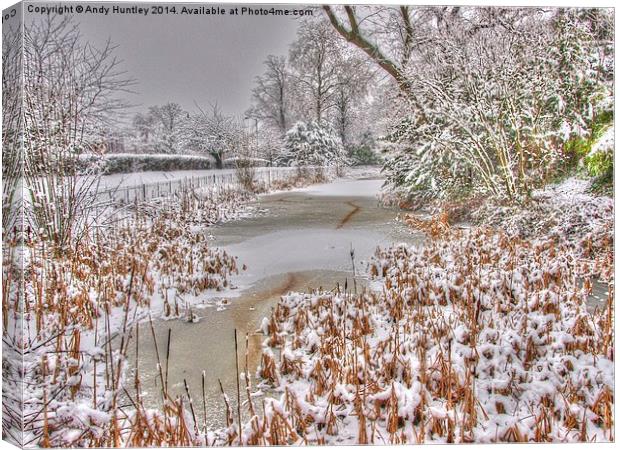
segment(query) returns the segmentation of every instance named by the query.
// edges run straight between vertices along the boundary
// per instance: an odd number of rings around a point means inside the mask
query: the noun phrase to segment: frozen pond
[[[338,285],[352,287],[354,262],[357,288],[361,289],[366,283],[367,262],[377,247],[403,242],[414,243],[423,240],[423,235],[412,232],[395,220],[399,210],[381,207],[376,198],[383,180],[361,180],[343,180],[292,191],[262,196],[255,204],[258,214],[253,217],[208,228],[205,232],[210,234],[214,244],[239,258],[239,265],[246,265],[248,269],[232,279],[237,288],[215,299],[213,294],[204,294],[205,307],[193,310],[200,318],[200,322],[190,324],[178,319],[156,321],[154,329],[160,357],[165,368],[165,356],[169,329],[171,333],[169,369],[169,390],[173,396],[185,394],[184,379],[188,384],[199,424],[203,421],[202,376],[204,370],[207,425],[211,429],[225,425],[225,407],[220,391],[220,380],[234,412],[237,404],[234,329],[238,331],[240,373],[245,371],[246,332],[248,336],[248,366],[254,387],[256,368],[260,362],[262,335],[255,332],[280,296],[290,291],[306,291],[319,288],[331,289]],[[160,406],[160,384],[154,343],[148,323],[140,326],[139,347],[139,367],[144,399],[147,405]],[[595,284],[595,292],[589,303],[590,308],[604,304],[595,296],[604,294],[600,285]],[[245,382],[240,380],[241,401],[246,403]],[[260,407],[262,394],[253,400],[256,407]],[[355,261],[350,256],[353,248]],[[134,352],[129,359],[134,363]]]
[[[299,190],[262,196],[254,205],[261,211],[254,217],[213,227],[205,231],[212,234],[214,244],[239,258],[240,265],[246,264],[247,270],[232,279],[238,288],[219,300],[219,307],[211,298],[205,308],[194,311],[201,317],[198,323],[189,324],[179,320],[155,322],[155,331],[160,357],[164,361],[169,328],[172,331],[169,370],[169,390],[175,395],[185,394],[184,379],[192,394],[198,420],[202,423],[202,373],[205,372],[206,382],[207,422],[210,427],[221,426],[224,420],[224,406],[219,387],[219,379],[234,408],[236,404],[236,376],[234,352],[234,329],[239,333],[239,367],[242,372],[245,366],[245,334],[249,335],[249,371],[253,378],[260,359],[262,335],[255,333],[261,322],[281,295],[289,291],[305,291],[318,288],[333,289],[337,284],[352,286],[354,263],[358,288],[365,284],[366,264],[377,247],[402,242],[412,243],[422,239],[422,235],[412,234],[405,226],[395,221],[399,210],[381,207],[376,198],[383,180],[376,180],[340,180]],[[145,402],[154,406],[160,402],[160,384],[156,364],[157,360],[150,328],[146,323],[140,330],[139,367]],[[241,400],[245,400],[245,383],[241,381]],[[350,256],[353,248],[355,261]],[[255,400],[260,405],[260,397]]]
[[[258,217],[222,225],[211,229],[217,246],[226,248],[230,253],[239,257],[239,261],[247,265],[248,270],[234,281],[242,287],[266,277],[284,273],[314,270],[328,270],[352,273],[351,248],[354,252],[356,273],[363,273],[366,262],[378,247],[400,242],[411,242],[414,237],[406,227],[395,221],[397,210],[380,207],[376,198],[383,180],[344,180],[315,186],[300,191],[281,193],[262,197],[257,206],[266,212]]]

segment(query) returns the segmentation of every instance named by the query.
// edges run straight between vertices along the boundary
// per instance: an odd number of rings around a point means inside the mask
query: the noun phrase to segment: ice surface
[[[378,180],[339,180],[335,182],[308,186],[308,187],[300,190],[310,195],[321,196],[339,196],[362,197],[377,197],[384,180],[380,179]]]

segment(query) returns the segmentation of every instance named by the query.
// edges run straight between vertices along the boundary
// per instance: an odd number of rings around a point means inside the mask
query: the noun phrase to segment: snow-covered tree
[[[321,20],[303,21],[298,30],[297,40],[291,45],[290,52],[291,72],[295,85],[295,93],[299,100],[297,107],[300,116],[312,117],[314,121],[320,123],[326,121],[330,112],[335,107],[338,87],[341,83],[344,42],[337,36],[326,22]]]
[[[480,193],[514,201],[527,197],[531,190],[554,174],[568,159],[566,143],[576,136],[590,133],[598,102],[610,92],[609,76],[611,55],[609,44],[610,15],[601,11],[455,7],[431,8],[361,8],[346,6],[343,14],[331,7],[324,8],[334,28],[353,45],[365,51],[369,58],[388,74],[403,93],[390,138],[399,145],[387,164],[388,179],[395,187],[435,196]]]
[[[293,166],[313,166],[340,167],[349,163],[348,162],[345,151],[337,135],[330,129],[316,122],[297,122],[287,133],[285,139],[285,145],[283,154],[278,158],[278,162],[282,165]]]
[[[255,78],[256,85],[252,90],[252,106],[247,112],[247,116],[262,121],[265,126],[279,130],[282,135],[287,131],[290,118],[290,104],[292,100],[291,85],[289,70],[285,57],[277,57],[273,55],[269,55],[265,62],[266,69],[263,74]]]
[[[610,13],[602,10],[450,7],[417,7],[379,8],[346,6],[341,9],[325,6],[325,11],[335,29],[354,46],[363,50],[373,62],[392,78],[402,94],[397,103],[400,114],[395,115],[390,140],[397,144],[387,165],[387,174],[394,187],[434,196],[479,193],[516,200],[526,197],[532,189],[552,176],[573,157],[573,140],[591,134],[601,112],[601,100],[611,92],[613,26]]]
[[[183,143],[183,139],[185,131],[188,113],[178,104],[173,102],[169,102],[165,104],[153,106],[148,109],[147,113],[139,113],[134,116],[133,121],[134,135],[132,141],[133,146],[138,152],[152,153],[175,154],[184,152]]]
[[[340,65],[332,115],[332,122],[339,135],[342,144],[346,147],[357,138],[362,138],[362,134],[367,130],[365,113],[369,107],[369,103],[367,95],[374,75],[369,69],[367,62],[349,49],[342,54],[347,56]]]
[[[284,144],[284,136],[279,131],[271,127],[263,127],[257,131],[257,137],[256,142],[258,149],[258,155],[266,160],[268,165],[272,166],[275,165],[279,155],[283,152]]]
[[[84,223],[93,219],[88,209],[94,198],[92,193],[98,179],[97,165],[93,165],[85,171],[80,171],[79,156],[86,154],[99,154],[105,151],[105,132],[115,124],[119,112],[126,107],[121,95],[127,93],[133,81],[127,79],[115,54],[115,48],[110,41],[100,47],[94,46],[84,40],[76,23],[70,16],[49,15],[24,24],[23,59],[23,118],[26,184],[31,196],[30,200],[32,225],[42,238],[51,240],[60,247],[67,245],[85,230]]]
[[[221,169],[226,156],[233,156],[234,151],[242,125],[233,116],[225,115],[216,102],[207,111],[200,108],[198,112],[190,116],[187,120],[184,137],[186,148],[195,153],[205,153],[213,157],[217,168]]]

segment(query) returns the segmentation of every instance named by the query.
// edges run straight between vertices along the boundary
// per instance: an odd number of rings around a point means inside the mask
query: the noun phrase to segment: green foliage
[[[347,146],[347,153],[352,165],[377,165],[382,163],[382,159],[375,150],[376,146],[375,141],[370,132],[365,132],[362,137],[360,142],[358,144],[354,144]]]
[[[609,177],[613,175],[613,151],[610,149],[606,151],[599,151],[587,156],[585,160],[587,169],[590,175],[597,177]]]
[[[581,166],[585,168],[587,175],[605,180],[613,178],[613,161],[614,157],[612,144],[607,146],[599,142],[603,137],[605,133],[613,123],[613,110],[609,109],[603,111],[596,115],[590,123],[590,133],[583,136],[572,136],[565,144],[565,150],[567,165],[565,172],[575,171],[576,167]],[[604,148],[595,148],[602,144]]]

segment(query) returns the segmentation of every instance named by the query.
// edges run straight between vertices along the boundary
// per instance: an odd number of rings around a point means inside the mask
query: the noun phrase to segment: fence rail
[[[133,202],[150,200],[156,198],[171,196],[185,188],[221,188],[228,188],[241,186],[234,170],[213,171],[205,175],[181,178],[151,183],[145,183],[102,190],[98,192],[98,199],[128,204]],[[314,169],[314,167],[299,168],[295,167],[260,167],[256,169],[255,180],[270,185],[277,180],[285,180],[297,174],[300,169]]]

